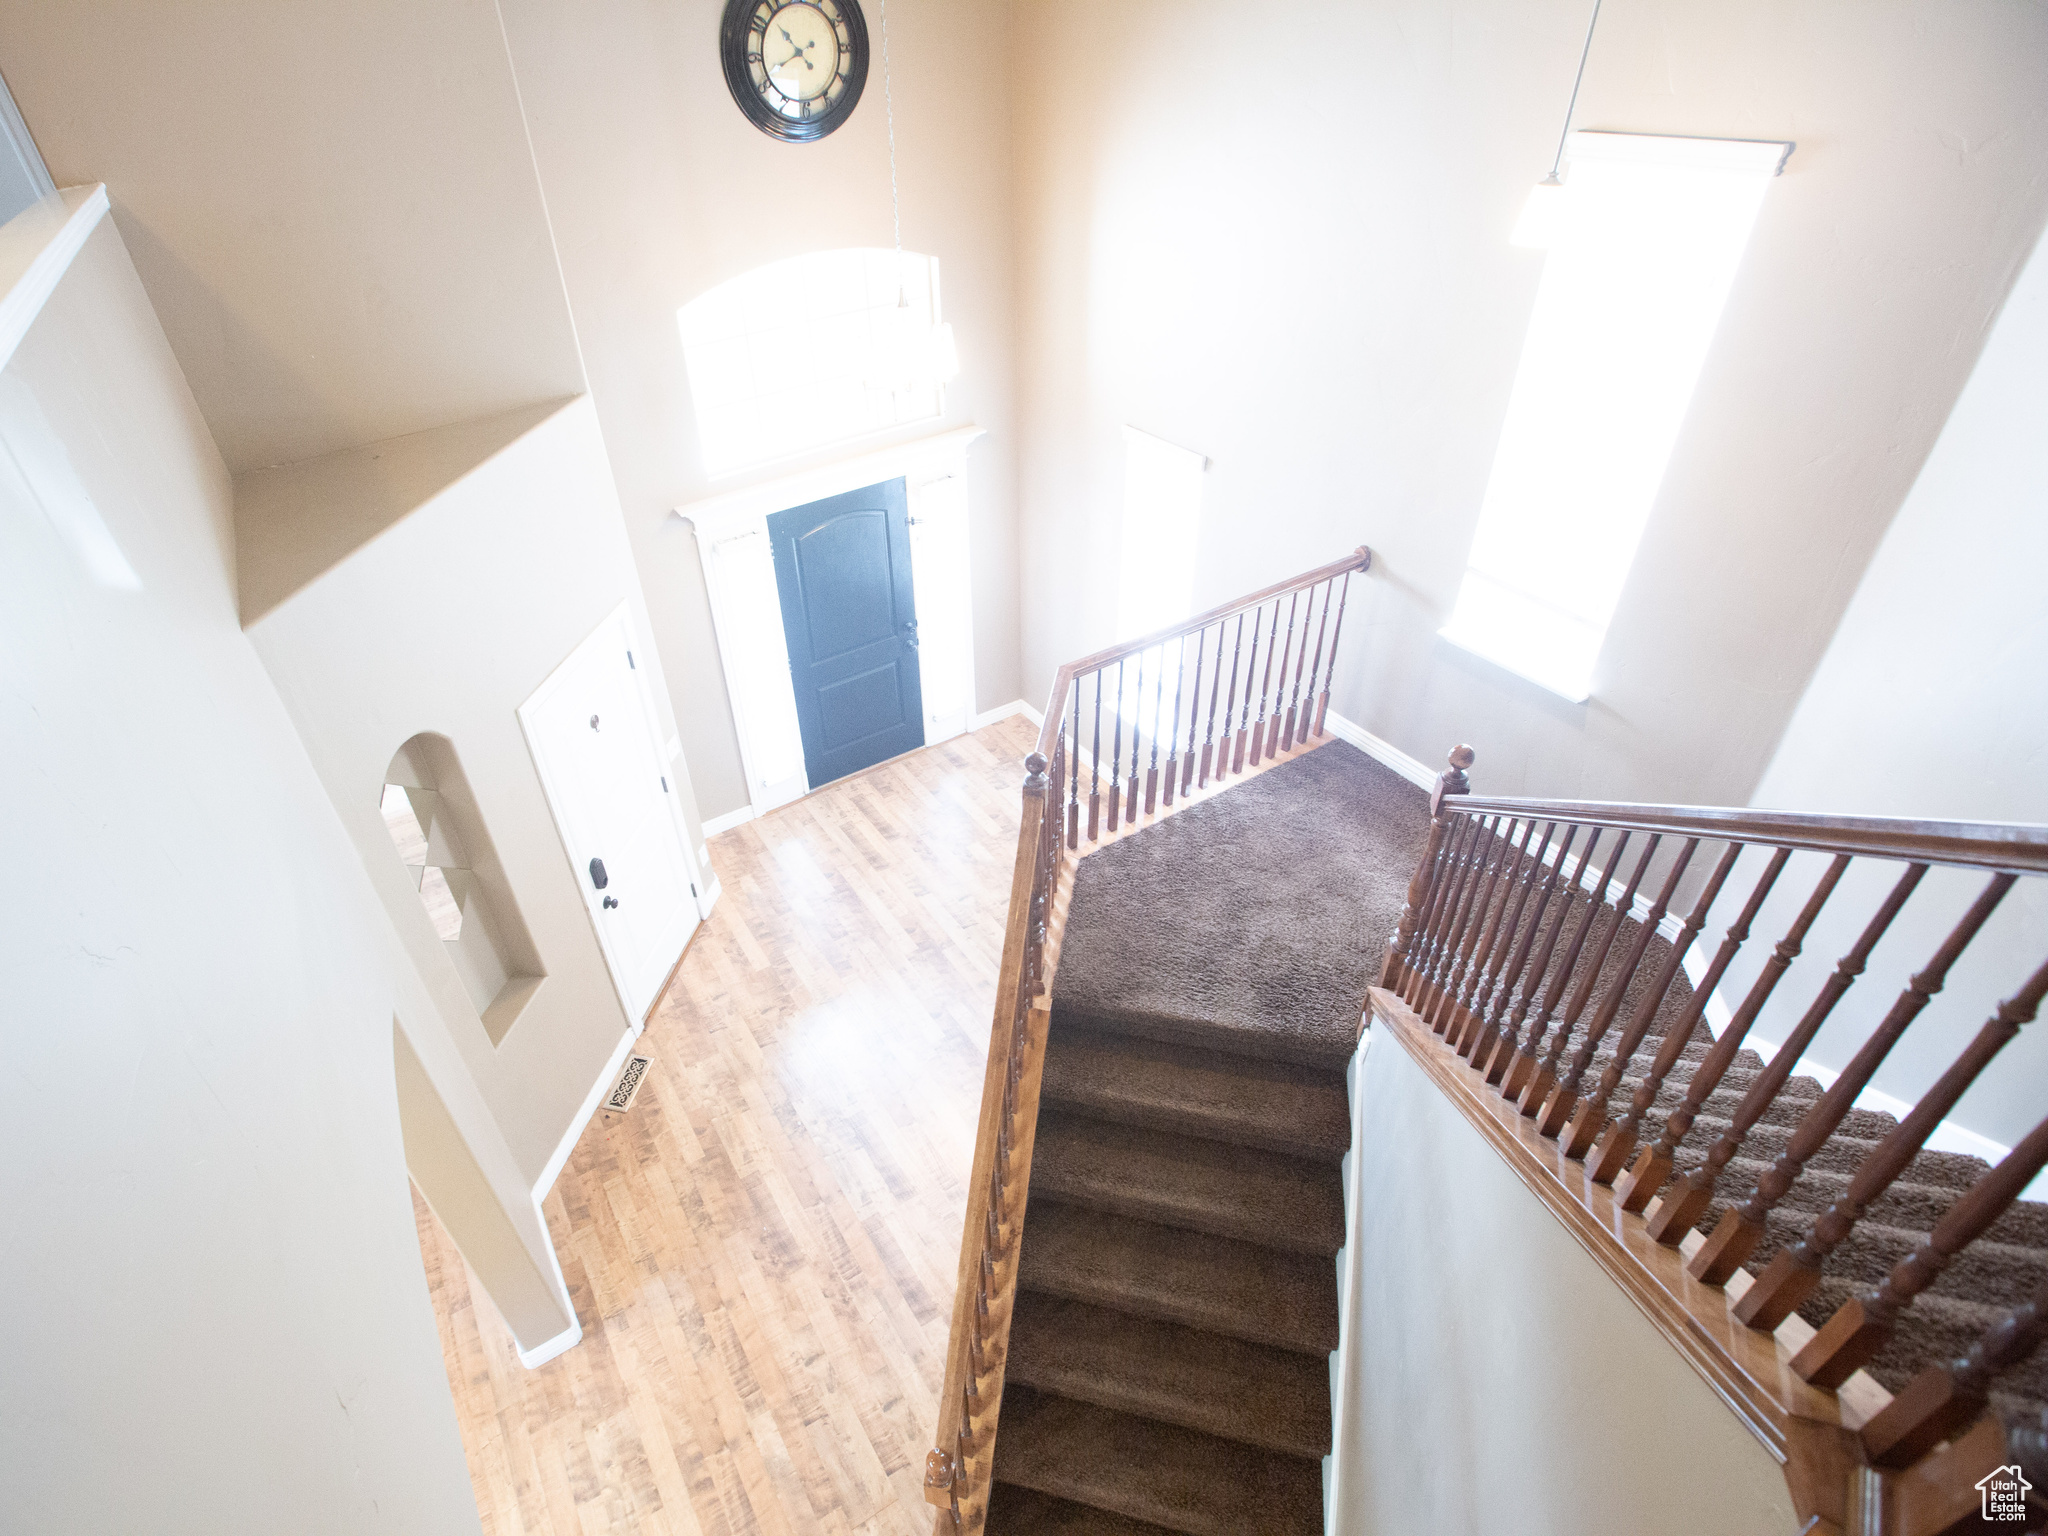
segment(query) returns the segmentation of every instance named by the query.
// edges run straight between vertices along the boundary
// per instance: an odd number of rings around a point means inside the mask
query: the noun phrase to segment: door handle
[[[602,901],[602,907],[606,909],[613,909],[619,907],[619,902],[617,898],[610,895],[605,895]]]
[[[589,874],[594,888],[601,891],[608,887],[608,875],[602,860],[594,857],[589,861]]]

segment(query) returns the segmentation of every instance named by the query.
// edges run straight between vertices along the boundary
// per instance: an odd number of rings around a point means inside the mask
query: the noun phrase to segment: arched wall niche
[[[544,979],[544,971],[455,750],[446,736],[422,732],[397,749],[386,772],[380,807],[395,850],[457,972],[493,1045],[500,1044]]]

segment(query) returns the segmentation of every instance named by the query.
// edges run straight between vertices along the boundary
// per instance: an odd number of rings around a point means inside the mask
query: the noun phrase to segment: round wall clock
[[[791,142],[814,141],[834,131],[848,118],[859,100],[868,70],[868,33],[857,0],[726,0],[719,47],[726,81],[743,114],[766,134]]]

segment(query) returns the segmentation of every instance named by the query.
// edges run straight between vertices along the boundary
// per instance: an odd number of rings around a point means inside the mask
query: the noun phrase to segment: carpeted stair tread
[[[1351,1141],[1346,1079],[1333,1072],[1121,1036],[1054,1027],[1046,1055],[1042,1101],[1077,1114],[1309,1158],[1340,1159]]]
[[[995,1447],[994,1476],[999,1481],[1107,1510],[1191,1536],[1320,1536],[1324,1529],[1321,1467],[1317,1460],[1266,1451],[1199,1432],[1019,1387],[1006,1390]]]
[[[1329,1452],[1331,1431],[1328,1367],[1324,1359],[1024,1291],[1013,1314],[1006,1368],[1008,1382],[1269,1449],[1314,1458]]]
[[[1202,1139],[1078,1117],[1041,1108],[1033,1157],[1031,1191],[1101,1210],[1307,1254],[1334,1255],[1344,1242],[1344,1217],[1340,1169],[1334,1161],[1312,1161]]]
[[[1343,742],[1330,742],[1094,853],[1079,866],[1052,999],[1054,1023],[1341,1071],[1356,1049],[1363,999],[1374,979],[1428,833],[1426,797],[1417,787]]]
[[[1165,1528],[999,1481],[994,1486],[985,1529],[993,1536],[1175,1536]]]
[[[1339,1343],[1335,1268],[1327,1259],[1287,1253],[1253,1244],[1128,1219],[1033,1196],[1029,1202],[1018,1282],[1023,1290],[1084,1301],[1126,1313],[1323,1357]]]

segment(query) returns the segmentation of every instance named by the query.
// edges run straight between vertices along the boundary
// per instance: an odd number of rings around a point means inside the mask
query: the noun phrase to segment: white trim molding
[[[570,1328],[537,1346],[533,1350],[517,1349],[518,1358],[523,1366],[529,1370],[536,1369],[561,1355],[581,1341],[582,1333],[580,1322],[573,1314]]]
[[[973,645],[965,483],[967,450],[985,431],[972,425],[880,447],[750,483],[675,507],[697,538],[753,816],[763,814],[809,793],[766,520],[777,512],[900,477],[905,481],[911,530],[913,575],[923,653],[935,663],[922,666],[928,745],[971,728]],[[721,818],[706,825],[706,832],[738,823]]]
[[[979,730],[985,727],[1021,714],[1034,725],[1043,726],[1043,713],[1020,698],[991,709],[973,714],[968,723],[968,730]]]
[[[584,1103],[544,1168],[532,1191],[536,1203],[544,1200],[559,1176],[580,1137],[624,1067],[625,1061],[644,1026],[633,1024],[625,1031],[603,1068]]]
[[[1325,724],[1331,734],[1364,752],[1426,791],[1434,790],[1439,775],[1416,759],[1333,710],[1326,713]]]
[[[97,225],[110,209],[105,184],[61,189],[30,206],[0,228],[0,300],[0,368],[5,366]]]
[[[756,818],[759,813],[753,804],[748,803],[734,810],[715,817],[705,819],[702,823],[703,834],[707,839],[734,828]]]

